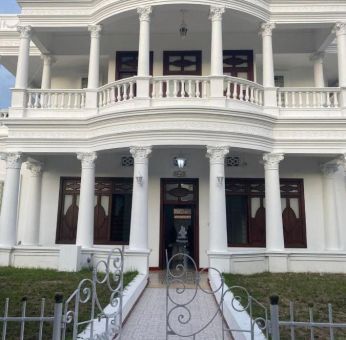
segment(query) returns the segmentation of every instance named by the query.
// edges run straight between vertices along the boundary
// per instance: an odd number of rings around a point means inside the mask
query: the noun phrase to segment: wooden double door
[[[199,260],[198,256],[199,252],[198,238],[198,179],[161,179],[161,213],[160,248],[160,261],[159,265],[162,270],[166,265],[166,250],[169,258],[179,253],[185,253],[191,256],[198,266]]]

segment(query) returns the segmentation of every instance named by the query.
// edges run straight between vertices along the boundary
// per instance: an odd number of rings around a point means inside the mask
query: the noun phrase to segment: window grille
[[[133,167],[134,163],[133,157],[129,156],[125,156],[121,157],[121,165],[124,167]]]

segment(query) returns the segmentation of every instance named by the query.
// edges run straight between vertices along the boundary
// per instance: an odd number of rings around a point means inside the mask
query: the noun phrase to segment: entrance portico
[[[22,180],[19,207],[23,207],[30,197],[30,193],[41,193],[35,195],[39,211],[39,224],[37,229],[38,237],[33,237],[27,244],[27,222],[25,210],[20,208],[17,222],[10,227],[4,224],[0,227],[8,234],[17,230],[17,235],[12,244],[2,244],[2,255],[7,248],[7,260],[2,256],[2,263],[25,266],[30,264],[25,260],[30,247],[40,254],[44,251],[48,254],[42,266],[58,268],[59,252],[68,244],[75,244],[81,229],[84,233],[87,225],[92,226],[92,231],[85,234],[91,239],[91,244],[77,243],[81,248],[81,263],[85,265],[90,253],[99,258],[112,245],[125,244],[132,266],[141,266],[141,270],[164,266],[163,250],[177,251],[177,231],[173,229],[175,219],[186,224],[187,249],[201,267],[212,265],[226,271],[241,272],[302,270],[301,264],[319,259],[320,266],[334,264],[336,257],[342,258],[345,236],[339,222],[343,212],[338,203],[346,195],[336,184],[344,180],[339,162],[326,162],[326,157],[290,155],[272,153],[234,148],[223,145],[205,146],[139,146],[124,149],[99,151],[95,154],[85,153],[77,159],[77,154],[53,155],[30,155],[30,163],[40,167],[41,180],[31,180],[33,165],[21,168]],[[164,182],[178,185],[177,189],[181,191],[182,185],[198,184],[196,195],[184,202],[184,196],[179,191],[177,205],[172,194],[171,201],[162,199]],[[85,202],[92,202],[93,216],[84,214],[84,229],[78,221],[83,210],[83,195],[88,198]],[[95,171],[90,173],[90,162],[87,171],[90,180],[84,182],[86,157],[91,160]],[[187,163],[182,170],[175,164],[175,159],[182,154]],[[217,209],[216,220],[222,216],[223,223],[211,219],[210,209]],[[24,163],[27,159],[27,154],[20,154]],[[172,185],[166,194],[176,192]],[[10,181],[4,185],[12,186],[14,182]],[[194,225],[189,232],[188,224]],[[5,188],[4,199],[8,201]],[[333,222],[333,228],[327,226]],[[336,271],[342,270],[336,265]],[[147,202],[147,207],[140,202]],[[320,169],[322,161],[325,166]]]

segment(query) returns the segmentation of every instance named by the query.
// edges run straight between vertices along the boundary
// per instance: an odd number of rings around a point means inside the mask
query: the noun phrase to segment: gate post
[[[272,340],[280,340],[279,317],[279,309],[278,304],[279,300],[279,296],[273,294],[270,298],[270,328],[271,332]]]
[[[63,300],[63,296],[60,292],[55,294],[55,299],[54,314],[53,329],[52,340],[61,340],[61,334],[62,320]]]

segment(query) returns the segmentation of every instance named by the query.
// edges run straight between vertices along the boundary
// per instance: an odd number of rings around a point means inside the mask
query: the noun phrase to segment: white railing
[[[279,88],[278,93],[278,106],[281,108],[339,108],[340,88]]]
[[[208,77],[196,76],[161,76],[152,78],[151,87],[151,98],[205,98],[209,97],[209,81]]]
[[[263,87],[259,84],[243,79],[229,76],[225,76],[225,94],[227,99],[237,100],[247,102],[258,105],[263,106]]]
[[[85,107],[85,90],[57,90],[51,89],[47,90],[35,89],[29,89],[27,92],[28,97],[27,108],[34,109],[79,109]]]
[[[127,78],[122,80],[116,81],[99,88],[98,93],[98,107],[105,107],[111,105],[115,103],[124,101],[131,100],[136,96],[136,81],[135,76],[131,78]]]

